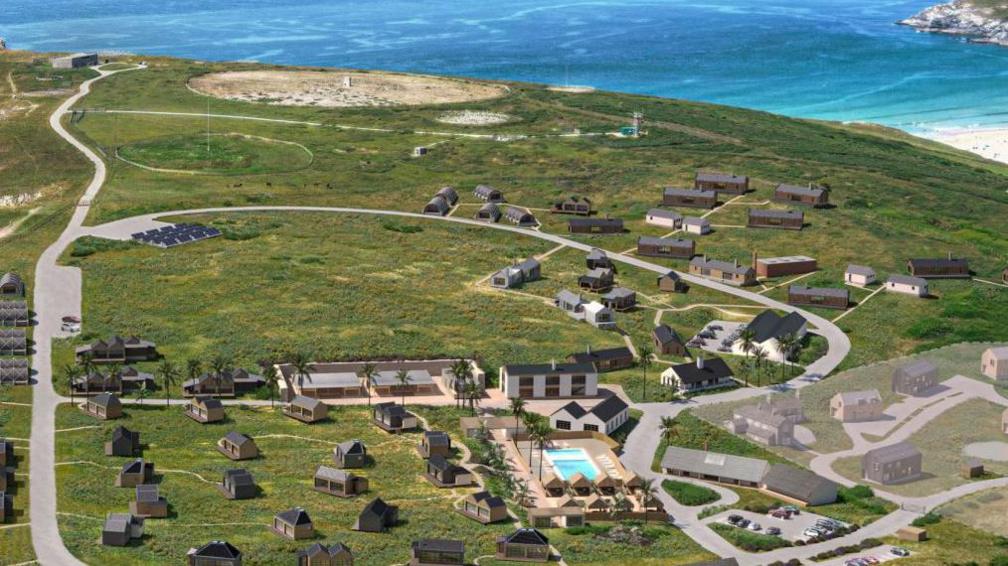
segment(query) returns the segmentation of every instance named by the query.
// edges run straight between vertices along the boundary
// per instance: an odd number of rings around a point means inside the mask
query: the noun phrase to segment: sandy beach
[[[926,135],[924,137],[964,150],[972,152],[986,158],[1008,164],[1008,128],[990,128],[988,129],[955,129],[945,130]]]

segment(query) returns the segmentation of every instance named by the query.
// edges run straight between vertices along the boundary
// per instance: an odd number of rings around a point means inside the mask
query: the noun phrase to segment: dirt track
[[[507,91],[506,87],[493,84],[438,77],[377,72],[265,71],[233,72],[213,73],[192,78],[188,84],[194,91],[225,99],[293,106],[344,107],[414,105],[453,103],[488,99],[503,96]],[[345,83],[349,77],[350,87]]]

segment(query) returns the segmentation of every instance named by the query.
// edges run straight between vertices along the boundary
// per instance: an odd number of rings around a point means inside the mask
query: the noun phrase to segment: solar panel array
[[[195,242],[222,235],[219,229],[195,224],[181,223],[132,234],[131,237],[136,241],[163,248],[168,248],[183,244]]]

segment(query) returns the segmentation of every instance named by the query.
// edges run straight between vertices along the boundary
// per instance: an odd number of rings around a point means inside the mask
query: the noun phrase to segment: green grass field
[[[299,145],[276,140],[231,134],[212,134],[208,136],[194,135],[169,137],[131,144],[119,148],[118,154],[123,160],[154,169],[183,172],[223,175],[281,173],[302,169],[310,165],[313,157],[310,151]]]
[[[0,529],[0,564],[14,564],[31,561],[35,558],[31,541],[29,501],[29,478],[28,474],[30,459],[28,448],[28,440],[30,436],[32,388],[23,386],[13,387],[4,385],[0,390],[0,438],[5,438],[15,446],[15,489],[9,491],[13,496],[12,506],[14,514]]]
[[[672,480],[664,480],[661,484],[662,488],[680,504],[692,506],[703,505],[715,502],[721,497],[716,492],[708,488],[690,483]]]

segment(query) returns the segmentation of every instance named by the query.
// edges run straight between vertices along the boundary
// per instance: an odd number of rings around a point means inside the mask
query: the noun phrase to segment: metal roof
[[[769,468],[769,464],[763,460],[726,454],[690,449],[670,445],[663,456],[661,466],[665,468],[687,471],[695,474],[716,476],[754,483],[760,483]]]

